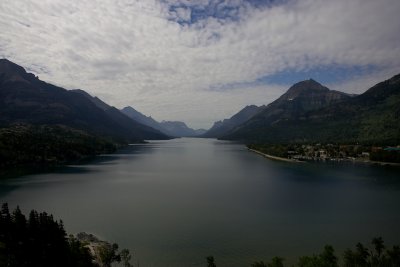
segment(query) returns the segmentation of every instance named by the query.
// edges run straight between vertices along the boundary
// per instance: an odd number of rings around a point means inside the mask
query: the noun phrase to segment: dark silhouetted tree
[[[276,257],[272,258],[271,264],[270,262],[269,264],[268,262],[267,267],[283,267],[283,261],[284,259],[279,257]]]
[[[356,266],[367,266],[368,258],[370,255],[369,251],[368,250],[363,244],[359,243],[357,243],[356,248],[356,258],[355,256],[356,262]]]
[[[208,256],[207,258],[206,256],[207,263],[207,267],[216,267],[215,261],[213,256]]]
[[[92,261],[92,257],[86,248],[77,241],[72,240],[70,243],[67,237],[62,222],[55,221],[52,215],[50,215],[44,212],[40,213],[31,210],[28,221],[18,206],[11,215],[7,204],[3,204],[0,214],[0,266],[15,267],[50,267],[54,266],[65,267],[93,267]]]
[[[380,266],[385,266],[387,261],[385,258],[385,255],[382,254],[384,250],[385,246],[384,247],[384,242],[382,238],[383,237],[375,237],[377,238],[373,238],[371,243],[374,245],[374,251],[375,252],[371,253],[370,265],[379,267]]]
[[[319,255],[300,257],[298,265],[300,267],[336,267],[338,266],[337,262],[338,260],[336,256],[334,254],[334,250],[332,246],[327,245],[326,247],[325,245],[323,252]]]
[[[386,255],[387,253],[387,259],[389,266],[393,267],[398,266],[400,266],[400,247],[398,246],[392,246],[394,247],[390,250],[387,250]]]
[[[322,267],[321,263],[318,257],[316,256],[304,256],[299,258],[298,267]]]
[[[100,258],[101,263],[103,267],[110,267],[113,262],[119,262],[121,261],[121,257],[118,253],[118,244],[115,243],[111,245],[110,243],[105,243],[100,246],[97,249],[98,254]]]
[[[283,261],[284,259],[279,257],[276,257],[272,258],[271,262],[267,263],[265,263],[262,261],[257,261],[255,262],[250,266],[255,267],[283,267]]]
[[[376,252],[378,257],[380,257],[385,247],[384,245],[384,241],[383,241],[382,237],[375,237],[377,238],[373,238],[372,243],[374,245],[375,251]]]
[[[327,246],[324,247],[324,250],[319,256],[322,266],[329,267],[336,267],[338,266],[337,261],[338,263],[338,259],[334,254],[334,250],[332,246],[327,245]]]
[[[82,267],[91,266],[94,264],[92,262],[93,260],[88,248],[85,246],[77,239],[72,235],[70,235],[68,240],[70,249],[70,258],[69,265],[72,266]]]
[[[352,250],[348,249],[346,250],[345,250],[343,258],[344,258],[344,267],[355,267],[356,265],[356,256],[354,252]]]
[[[130,261],[132,257],[129,250],[127,249],[122,249],[120,253],[121,259],[123,263],[124,267],[134,267],[132,266],[134,265],[130,264]]]

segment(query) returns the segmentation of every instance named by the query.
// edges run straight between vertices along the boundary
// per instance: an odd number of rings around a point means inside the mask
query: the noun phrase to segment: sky
[[[335,90],[351,93],[362,93],[375,84],[400,73],[400,0],[394,0],[226,0],[70,0],[0,0],[0,57],[8,59],[22,66],[43,80],[70,89],[82,89],[118,108],[129,106],[158,120],[174,120],[185,121],[192,128],[210,128],[214,122],[231,116],[247,105],[261,105],[270,103],[284,93],[293,83],[312,78]]]

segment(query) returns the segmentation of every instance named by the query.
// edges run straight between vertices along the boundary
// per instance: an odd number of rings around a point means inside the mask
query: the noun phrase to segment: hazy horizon
[[[400,38],[398,32],[400,22],[397,18],[400,10],[400,2],[396,0],[369,1],[275,0],[252,0],[218,1],[208,0],[188,1],[184,0],[90,1],[68,2],[57,0],[47,1],[5,0],[0,2],[0,57],[8,59],[22,66],[45,81],[70,89],[80,88],[118,108],[131,106],[142,113],[157,120],[183,121],[192,128],[210,128],[214,122],[231,116],[247,105],[261,105],[270,103],[282,94],[295,82],[312,78],[331,89],[352,93],[361,93],[377,83],[400,73]]]

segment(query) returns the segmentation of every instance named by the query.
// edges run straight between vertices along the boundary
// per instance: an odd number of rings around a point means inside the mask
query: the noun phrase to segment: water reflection
[[[247,150],[243,145],[209,139],[178,139],[130,146],[112,155],[104,155],[82,165],[69,166],[50,173],[38,174],[0,181],[0,201],[8,201],[11,207],[19,204],[26,211],[33,208],[50,212],[62,219],[70,232],[88,231],[132,250],[143,266],[204,266],[204,256],[214,255],[219,266],[249,266],[254,260],[266,260],[277,255],[286,257],[289,263],[301,255],[316,253],[328,242],[341,250],[359,241],[368,242],[374,235],[381,235],[388,243],[400,241],[399,216],[400,203],[398,169],[380,167],[339,164],[293,164],[268,160]]]

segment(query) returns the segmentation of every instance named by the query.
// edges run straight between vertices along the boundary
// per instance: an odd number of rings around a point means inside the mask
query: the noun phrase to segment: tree
[[[273,259],[272,257],[272,262],[267,265],[269,267],[283,267],[283,260],[285,259],[278,257],[274,257]]]
[[[67,241],[66,234],[62,222],[55,221],[52,215],[43,212],[39,214],[35,211],[31,210],[28,221],[18,206],[10,215],[7,204],[3,204],[0,215],[0,266],[7,266],[24,267],[30,266],[51,267],[55,265],[62,267],[94,267],[90,253],[79,241]]]
[[[400,247],[398,246],[392,246],[394,247],[390,250],[387,250],[388,259],[386,260],[388,261],[390,265],[388,266],[400,266]]]
[[[375,249],[376,252],[378,257],[380,257],[385,247],[384,245],[384,241],[383,241],[382,237],[375,237],[377,238],[373,238],[372,243],[374,245]]]
[[[369,258],[370,254],[367,248],[364,247],[363,244],[359,243],[357,243],[356,248],[356,262],[357,266],[366,266],[367,264],[368,256]]]
[[[3,206],[2,207],[0,215],[0,221],[3,225],[1,226],[5,227],[5,226],[10,224],[11,222],[11,216],[9,210],[8,205],[9,204],[5,203],[1,205]]]
[[[301,257],[299,260],[298,266],[301,267],[337,267],[337,258],[334,254],[334,250],[332,246],[327,245],[326,247],[325,245],[323,252],[318,255],[309,256]]]
[[[283,267],[283,260],[285,259],[278,257],[274,257],[270,263],[267,263],[267,264],[262,261],[257,261],[252,264],[251,267]]]
[[[338,266],[337,262],[338,260],[336,256],[334,254],[334,250],[332,246],[328,245],[324,247],[324,250],[319,256],[322,266],[329,267],[336,267]]]
[[[134,266],[130,264],[130,261],[132,257],[130,254],[129,250],[127,249],[122,249],[120,253],[121,259],[124,265],[124,267],[132,267]]]
[[[371,243],[373,244],[375,249],[375,253],[372,253],[371,256],[371,265],[374,266],[383,266],[385,261],[386,261],[385,256],[381,254],[383,252],[385,247],[384,244],[382,237],[376,237],[374,238],[373,238]]]
[[[70,235],[68,239],[70,250],[70,257],[69,266],[83,267],[88,266],[93,266],[92,260],[93,260],[92,256],[90,253],[89,249],[85,246],[76,238],[72,235]]]
[[[207,267],[216,267],[215,261],[213,256],[208,256],[207,258],[206,256],[207,263]]]
[[[355,267],[356,265],[356,256],[354,252],[352,250],[348,249],[344,251],[344,267]]]
[[[119,262],[121,261],[121,257],[118,253],[118,244],[115,243],[111,245],[110,243],[104,242],[102,245],[97,248],[98,253],[101,264],[104,267],[111,267],[112,262]]]
[[[299,260],[298,267],[322,267],[322,265],[319,258],[316,256],[302,256],[304,257],[300,257]]]

